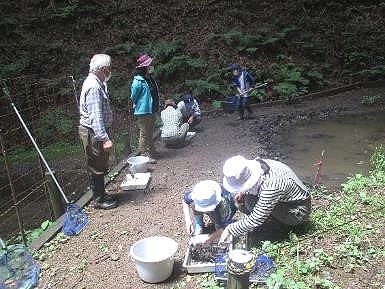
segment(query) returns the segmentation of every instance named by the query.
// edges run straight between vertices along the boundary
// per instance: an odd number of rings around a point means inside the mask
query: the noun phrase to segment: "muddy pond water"
[[[337,186],[345,181],[347,176],[359,173],[367,173],[370,168],[370,157],[374,151],[375,147],[385,143],[385,112],[376,112],[363,114],[340,116],[332,119],[312,121],[291,127],[283,132],[276,140],[279,145],[280,152],[287,157],[284,162],[293,168],[298,175],[308,183],[312,183],[317,171],[316,160],[320,159],[322,150],[324,150],[324,156],[320,183],[328,187],[332,187]]]

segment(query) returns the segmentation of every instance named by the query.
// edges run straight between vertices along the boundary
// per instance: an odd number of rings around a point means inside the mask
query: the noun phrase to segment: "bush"
[[[199,58],[192,58],[188,56],[184,55],[179,55],[181,56],[176,56],[172,57],[169,61],[165,63],[161,63],[156,66],[156,73],[160,80],[167,81],[172,81],[175,76],[176,78],[178,74],[190,74],[197,71],[201,68],[205,67],[204,61]]]
[[[72,117],[67,114],[62,108],[58,108],[51,111],[45,113],[45,115],[38,120],[35,125],[37,127],[35,131],[38,141],[44,143],[48,143],[59,138],[68,138],[72,136],[77,119],[76,120]]]

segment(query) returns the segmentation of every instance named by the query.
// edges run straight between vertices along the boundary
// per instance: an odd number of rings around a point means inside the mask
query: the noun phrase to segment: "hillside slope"
[[[262,80],[271,79],[278,95],[298,94],[328,86],[359,79],[377,79],[385,76],[385,60],[383,54],[385,43],[385,1],[347,1],[343,0],[329,1],[314,0],[304,1],[219,1],[211,0],[191,1],[127,1],[79,1],[32,0],[28,1],[0,1],[1,14],[0,25],[3,35],[0,41],[2,56],[0,74],[2,78],[24,75],[51,78],[67,74],[83,75],[87,72],[89,57],[96,52],[106,51],[113,56],[115,75],[119,75],[121,85],[127,81],[133,67],[133,60],[139,52],[148,51],[157,57],[158,73],[164,89],[171,93],[189,89],[200,95],[218,96],[225,93],[227,80],[224,69],[230,62],[238,62],[248,67]]]

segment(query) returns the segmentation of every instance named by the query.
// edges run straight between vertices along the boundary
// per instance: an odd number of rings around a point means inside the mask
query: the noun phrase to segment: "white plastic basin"
[[[150,283],[157,283],[166,280],[172,274],[174,262],[174,257],[178,248],[178,244],[171,238],[159,236],[155,236],[139,240],[132,245],[130,249],[130,255],[136,266],[139,277],[144,281]]]
[[[129,168],[131,173],[143,173],[147,172],[147,167],[149,160],[149,158],[145,156],[135,156],[127,159],[127,163],[129,164]]]

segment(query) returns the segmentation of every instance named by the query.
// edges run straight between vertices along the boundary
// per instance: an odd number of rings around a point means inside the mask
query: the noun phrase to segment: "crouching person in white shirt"
[[[186,142],[192,135],[192,134],[188,132],[190,125],[186,122],[183,123],[183,117],[181,112],[178,108],[175,103],[173,99],[167,99],[165,102],[165,107],[163,111],[162,109],[161,116],[162,124],[161,133],[161,137],[163,141],[167,147],[176,147],[183,146]]]

